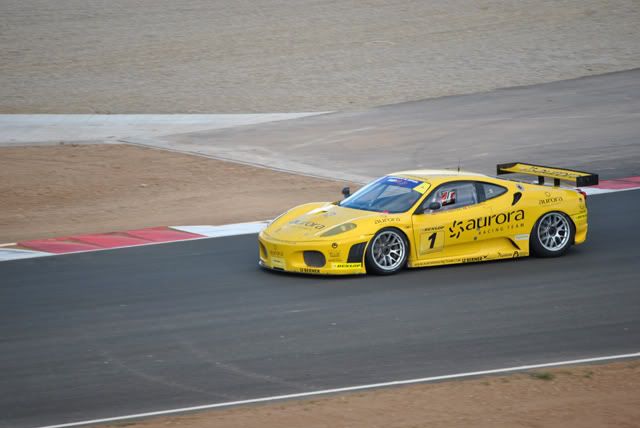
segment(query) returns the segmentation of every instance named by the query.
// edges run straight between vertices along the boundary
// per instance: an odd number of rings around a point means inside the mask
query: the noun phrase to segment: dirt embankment
[[[81,233],[106,232],[161,225],[218,224],[269,219],[298,204],[313,201],[340,200],[343,183],[311,178],[199,157],[125,145],[59,145],[7,148],[0,148],[0,243]]]
[[[416,0],[234,0],[109,0],[2,0],[0,24],[0,113],[216,113],[341,110],[553,81],[640,67],[640,7],[632,0],[528,0],[438,1]]]

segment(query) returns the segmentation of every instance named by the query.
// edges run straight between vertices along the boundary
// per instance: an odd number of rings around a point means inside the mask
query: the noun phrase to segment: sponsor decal
[[[482,255],[484,256],[472,257],[466,258],[462,258],[461,261],[463,263],[467,263],[480,262],[486,260],[488,256],[486,255]]]
[[[331,247],[334,249],[336,249],[338,247],[338,243],[334,243],[336,242],[332,243]]]
[[[464,222],[456,220],[454,220],[453,224],[449,229],[450,234],[450,238],[459,238],[462,233],[464,232],[464,228],[463,226]]]
[[[413,190],[423,194],[427,191],[430,186],[430,184],[425,182],[415,187]]]
[[[478,262],[482,261],[486,261],[492,259],[487,255],[482,255],[484,256],[465,258],[461,258],[457,257],[453,258],[448,258],[436,260],[431,260],[415,261],[410,263],[410,267],[422,267],[444,265],[466,263]]]
[[[428,183],[420,181],[402,177],[387,176],[381,179],[379,183],[401,187],[411,189],[419,193],[424,194],[430,186]]]
[[[572,218],[576,224],[581,224],[579,225],[586,224],[587,224],[587,214],[585,211],[584,213],[578,214],[574,216],[572,216]]]
[[[333,269],[353,269],[358,268],[358,269],[362,267],[362,263],[332,263],[332,265],[331,265]]]
[[[307,268],[299,268],[299,271],[303,273],[320,273],[320,271],[319,269]]]
[[[444,226],[440,225],[441,226],[429,227],[422,229],[422,230],[426,232],[431,231],[439,231],[444,229]]]
[[[413,267],[422,267],[433,266],[451,264],[458,263],[460,259],[445,259],[447,260],[429,261],[415,261],[411,263],[412,268]]]
[[[539,200],[539,205],[545,205],[556,204],[562,202],[563,202],[563,200],[562,196],[558,196],[552,197],[549,192],[545,192],[545,196],[547,196],[546,198],[542,199]]]
[[[493,215],[469,219],[465,221],[454,220],[453,224],[449,228],[450,238],[458,239],[464,231],[469,231],[476,230],[480,233],[487,233],[486,229],[493,228],[489,231],[502,231],[506,228],[508,229],[520,226],[524,224],[513,225],[510,223],[518,222],[524,220],[525,216],[524,210],[516,210],[505,213],[493,214]],[[496,228],[496,226],[501,226],[504,225],[506,227]]]
[[[552,169],[536,166],[530,166],[521,166],[521,172],[528,172],[533,174],[544,175],[554,178],[556,176],[561,177],[576,178],[580,176],[585,175],[580,173],[572,171],[557,169]]]
[[[283,251],[274,250],[270,251],[270,253],[272,256],[280,257],[283,257],[284,255]]]
[[[529,234],[519,234],[514,236],[515,240],[528,240],[530,236]]]
[[[504,232],[506,230],[510,230],[519,229],[525,226],[525,224],[523,223],[513,223],[515,224],[510,224],[503,226],[495,227],[491,228],[483,229],[480,231],[478,231],[478,235],[483,235],[500,232]]]
[[[454,204],[456,201],[456,193],[455,189],[450,191],[444,191],[440,192],[441,205],[444,206]]]
[[[513,258],[516,258],[520,256],[519,252],[518,251],[514,251],[513,256]]]
[[[398,217],[383,217],[385,218],[380,218],[375,220],[375,224],[380,224],[392,222],[400,222],[402,218]]]
[[[329,252],[329,256],[332,258],[339,258],[341,257],[341,253],[338,249],[337,251],[331,251]]]
[[[291,221],[290,220],[289,224],[294,225],[298,225],[304,227],[313,228],[319,230],[325,228],[325,225],[311,221],[306,221],[298,219],[296,219]]]

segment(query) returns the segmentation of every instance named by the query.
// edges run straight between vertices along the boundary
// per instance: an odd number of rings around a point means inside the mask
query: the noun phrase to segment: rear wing
[[[554,186],[559,186],[561,180],[570,182],[577,187],[591,186],[599,184],[598,175],[586,172],[536,165],[524,163],[506,163],[497,165],[497,174],[499,175],[511,173],[520,174],[533,175],[538,177],[538,184],[544,185],[546,177],[554,179]]]

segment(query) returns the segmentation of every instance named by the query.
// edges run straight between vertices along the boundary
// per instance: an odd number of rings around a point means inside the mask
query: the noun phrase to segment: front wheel
[[[387,228],[379,231],[371,241],[367,248],[365,258],[367,271],[379,275],[387,275],[395,273],[403,268],[406,264],[408,253],[408,245],[404,234],[398,230],[393,228]]]
[[[539,257],[555,257],[560,256],[566,253],[573,242],[575,233],[575,229],[572,222],[564,213],[558,212],[551,212],[542,216],[535,224],[530,237],[530,246],[533,254]]]

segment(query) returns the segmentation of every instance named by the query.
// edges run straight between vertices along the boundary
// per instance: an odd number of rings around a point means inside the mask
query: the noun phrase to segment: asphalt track
[[[263,272],[256,266],[255,235],[212,239],[126,249],[0,263],[0,427],[29,427],[279,394],[545,362],[635,352],[640,351],[640,320],[639,243],[640,191],[590,196],[590,234],[588,242],[559,259],[527,259],[406,271],[394,277],[319,278]]]

